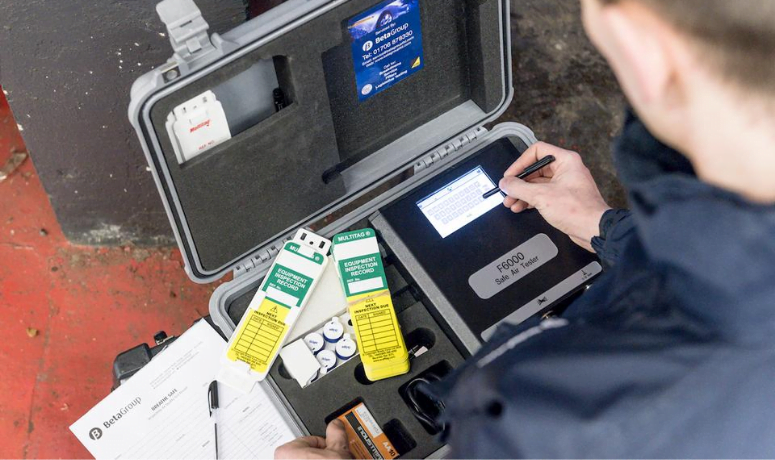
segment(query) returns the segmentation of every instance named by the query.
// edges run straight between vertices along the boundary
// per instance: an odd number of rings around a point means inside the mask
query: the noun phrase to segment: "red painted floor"
[[[33,151],[30,158],[0,186],[0,358],[0,458],[92,458],[70,433],[69,426],[109,392],[112,383],[111,368],[115,355],[142,342],[149,342],[156,331],[165,330],[171,335],[181,333],[197,318],[207,314],[209,297],[216,285],[198,286],[185,276],[179,251],[170,249],[77,247],[70,245],[63,236],[33,165]],[[26,151],[4,96],[0,92],[0,168],[14,151]]]

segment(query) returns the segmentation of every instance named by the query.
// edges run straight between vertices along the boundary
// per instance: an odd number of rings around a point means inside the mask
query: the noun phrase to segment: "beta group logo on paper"
[[[348,22],[348,29],[352,42],[352,55],[359,100],[363,101],[385,90],[422,69],[424,65],[419,0],[389,0],[380,3],[374,7],[351,18]]]
[[[89,437],[93,440],[99,440],[102,436],[103,433],[101,429],[97,427],[93,428],[89,431]]]

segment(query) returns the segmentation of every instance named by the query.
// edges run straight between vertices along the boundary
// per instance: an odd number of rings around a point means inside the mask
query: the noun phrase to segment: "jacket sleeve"
[[[592,238],[591,245],[603,263],[604,268],[609,268],[615,265],[631,237],[635,234],[635,223],[630,211],[625,209],[613,209],[604,213],[600,223],[600,236]]]

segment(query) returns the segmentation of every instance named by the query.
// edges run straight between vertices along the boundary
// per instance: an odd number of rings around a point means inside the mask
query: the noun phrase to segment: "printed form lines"
[[[261,318],[259,315],[253,315],[246,326],[235,347],[238,352],[246,354],[257,359],[261,362],[268,362],[282,335],[283,328],[279,325]]]
[[[357,324],[359,325],[358,330],[363,350],[367,352],[373,352],[383,350],[392,349],[399,346],[399,342],[397,338],[397,332],[389,311],[362,313],[356,317]]]

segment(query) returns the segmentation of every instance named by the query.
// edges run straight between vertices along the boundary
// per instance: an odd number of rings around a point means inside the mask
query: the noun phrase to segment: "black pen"
[[[551,155],[547,155],[547,156],[527,167],[523,172],[516,176],[516,177],[520,179],[524,179],[555,161],[557,159]],[[504,193],[497,187],[483,194],[483,199],[487,199],[499,193]]]
[[[210,417],[212,420],[217,413],[219,408],[218,387],[217,380],[211,381],[208,391],[208,401]],[[216,460],[220,459],[219,458],[218,443],[218,438],[217,417],[215,417],[214,424],[215,457]]]

